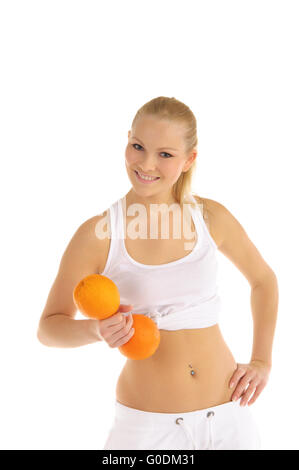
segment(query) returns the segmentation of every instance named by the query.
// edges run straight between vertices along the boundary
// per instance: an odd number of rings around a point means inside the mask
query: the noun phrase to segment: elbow
[[[278,289],[278,279],[274,271],[272,269],[271,272],[272,279],[276,285]]]
[[[275,273],[273,269],[269,267],[269,271],[270,275],[271,276],[275,279],[277,279],[276,273]]]
[[[268,279],[277,284],[278,286],[278,280],[275,272],[271,269],[270,268],[267,278]]]
[[[38,326],[37,333],[36,331],[36,336],[38,340],[42,345],[46,346],[50,346],[48,342],[46,340],[45,329],[43,323],[40,322]]]
[[[40,326],[39,324],[36,334],[37,339],[41,344],[45,345],[44,341],[43,340],[43,335],[42,337],[41,330]]]
[[[275,285],[278,290],[278,280],[276,275],[274,271],[270,268],[263,273],[263,275],[258,278],[255,283],[251,284],[251,286],[253,289],[257,287],[268,285],[272,285],[271,286]]]

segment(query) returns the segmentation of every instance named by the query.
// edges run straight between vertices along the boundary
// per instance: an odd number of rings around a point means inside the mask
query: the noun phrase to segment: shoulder
[[[110,223],[109,210],[106,210],[101,213],[84,220],[75,232],[68,246],[72,248],[72,252],[76,251],[81,251],[83,256],[93,261],[95,268],[94,268],[97,272],[101,272],[104,268],[108,255],[110,244],[111,232]]]
[[[225,211],[225,207],[217,201],[199,196],[197,195],[193,195],[198,203],[206,225],[208,229],[210,234],[214,240],[218,248],[221,244],[222,240],[221,227],[221,219]]]
[[[210,224],[211,233],[221,253],[227,257],[239,270],[246,278],[252,287],[262,282],[266,279],[275,277],[275,274],[263,257],[248,235],[245,229],[233,214],[220,202],[210,199],[203,199],[204,204]]]
[[[203,209],[203,216],[211,235],[220,251],[225,250],[224,245],[230,243],[234,239],[239,241],[241,237],[245,238],[247,235],[242,225],[227,207],[220,202],[215,200],[196,196],[197,201],[201,202]]]
[[[99,240],[95,231],[97,224],[106,214],[100,214],[84,221],[77,227],[67,245],[61,258],[57,275],[51,288],[41,317],[41,321],[50,316],[59,312],[74,317],[76,313],[77,309],[73,301],[73,291],[78,282],[88,275],[102,272],[105,261],[107,257],[109,239],[105,239]]]
[[[219,202],[211,199],[200,197],[202,196],[195,195],[194,196],[196,200],[201,206],[203,210],[203,215],[212,216],[221,213],[221,211],[225,210],[225,207]]]
[[[79,226],[76,231],[74,236],[79,240],[83,242],[96,242],[102,240],[106,238],[110,238],[110,223],[109,212],[110,211],[106,210],[99,214],[91,217],[83,221]]]
[[[219,246],[223,243],[228,236],[230,237],[234,234],[239,235],[246,233],[244,229],[238,220],[226,206],[218,201],[210,199],[205,199],[205,203],[207,214],[214,231],[217,235],[219,242]]]
[[[242,233],[245,234],[245,231],[241,224],[225,205],[218,201],[211,199],[199,197],[202,202],[204,210],[204,217],[208,222],[210,231],[217,244],[219,249],[227,237],[232,237],[234,233],[239,237]]]

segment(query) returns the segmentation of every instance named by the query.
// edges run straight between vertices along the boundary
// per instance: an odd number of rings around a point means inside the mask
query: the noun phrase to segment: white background
[[[0,445],[2,449],[102,449],[114,416],[115,385],[126,358],[103,342],[72,349],[48,348],[39,343],[36,336],[38,322],[64,250],[75,231],[83,221],[103,211],[131,188],[124,162],[127,134],[137,109],[150,99],[161,95],[175,97],[188,105],[197,117],[199,144],[197,171],[192,190],[201,196],[222,202],[241,223],[256,246],[278,277],[280,291],[279,310],[273,350],[273,366],[269,382],[251,409],[260,428],[264,449],[298,449],[298,271],[298,126],[299,122],[298,67],[298,2],[288,0],[182,1],[15,1],[0,2],[0,27],[1,211],[2,215],[1,246],[1,330]],[[223,303],[220,324],[223,335],[237,362],[249,362],[252,344],[252,326],[249,283],[232,263],[219,252],[220,275],[219,282]]]

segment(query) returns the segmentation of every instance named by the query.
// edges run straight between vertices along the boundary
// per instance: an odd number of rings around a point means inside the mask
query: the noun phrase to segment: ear
[[[183,172],[187,172],[195,159],[197,156],[197,151],[193,151],[189,157],[188,158],[183,167]]]

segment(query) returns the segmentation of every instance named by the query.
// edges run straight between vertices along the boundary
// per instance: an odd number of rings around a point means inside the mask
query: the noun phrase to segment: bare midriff
[[[237,365],[231,352],[225,342],[218,324],[207,328],[178,330],[172,331],[160,330],[160,344],[154,355],[144,360],[127,360],[120,374],[116,387],[116,400],[126,406],[144,411],[166,413],[188,412],[219,405],[231,401],[232,391],[229,387],[229,381]],[[192,369],[195,374],[190,374]]]
[[[165,413],[189,412],[223,404],[231,401],[233,390],[229,388],[229,382],[237,365],[235,360],[222,335],[218,324],[203,328],[172,330],[160,330],[160,345],[154,354],[145,360],[135,360],[127,359],[118,379],[116,387],[116,400],[123,405],[143,411]],[[130,256],[141,264],[163,264],[183,257],[188,254],[183,247],[182,240],[173,239],[165,240],[138,239],[132,240],[125,236],[125,247]],[[131,217],[126,217],[126,228]],[[195,234],[195,228],[192,220],[192,229]]]

